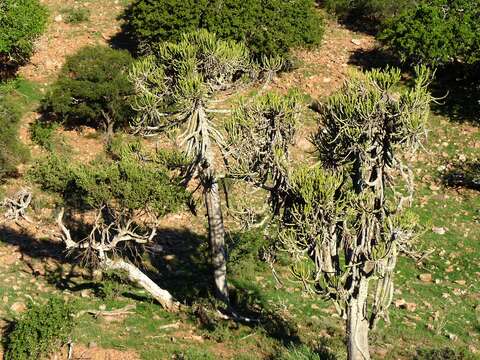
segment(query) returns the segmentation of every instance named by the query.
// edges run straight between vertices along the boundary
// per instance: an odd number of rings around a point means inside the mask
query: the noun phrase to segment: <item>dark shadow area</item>
[[[388,67],[402,67],[399,61],[393,56],[381,48],[377,47],[376,48],[369,50],[358,49],[352,53],[349,59],[348,64],[360,67],[364,70],[381,69]]]
[[[139,50],[139,45],[137,40],[128,24],[128,20],[131,15],[132,4],[127,6],[122,14],[118,16],[117,20],[121,21],[120,31],[110,38],[109,45],[113,48],[117,49],[121,49],[129,51],[134,57],[138,56]]]
[[[118,253],[135,263],[141,270],[161,287],[169,291],[181,303],[192,306],[193,314],[202,327],[207,331],[214,331],[219,327],[238,327],[240,322],[219,320],[218,315],[211,316],[223,304],[217,304],[214,298],[212,275],[209,264],[208,243],[206,238],[188,230],[164,229],[158,231],[154,241],[147,246]],[[66,253],[62,242],[45,239],[39,240],[27,233],[0,226],[0,238],[4,242],[18,247],[21,253],[21,259],[30,269],[33,276],[41,276],[62,291],[78,292],[87,289],[97,296],[102,296],[104,282],[94,278],[93,269],[86,269],[82,264],[83,255],[76,253]],[[234,286],[231,292],[231,306],[240,315],[254,320],[243,323],[251,328],[261,328],[272,338],[276,339],[285,346],[296,345],[301,343],[297,333],[297,326],[268,307],[259,287],[253,282],[248,285],[231,282]],[[80,238],[91,230],[82,220],[75,221],[67,216],[64,223],[69,227],[74,238]],[[138,301],[153,301],[150,297],[136,294],[129,285],[119,287],[115,294]]]
[[[10,60],[7,55],[4,55],[0,54],[0,81],[3,81],[15,78],[17,72],[19,68],[22,64],[17,63],[10,61]]]
[[[461,188],[465,188],[480,191],[480,160],[476,161],[464,162],[458,162],[453,164],[449,166],[448,170],[442,174],[442,180],[443,184],[450,187]]]
[[[436,78],[431,87],[432,95],[439,99],[436,103],[432,104],[432,111],[436,114],[447,117],[452,121],[462,123],[466,122],[476,125],[480,125],[480,64],[472,66],[452,65],[437,71]]]

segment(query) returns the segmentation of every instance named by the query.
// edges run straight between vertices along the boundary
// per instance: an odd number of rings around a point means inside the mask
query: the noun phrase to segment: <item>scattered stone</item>
[[[447,333],[447,336],[450,340],[455,341],[458,339],[458,336],[452,333]]]
[[[455,280],[457,281],[453,281],[457,284],[462,285],[466,285],[466,281],[464,280]]]
[[[6,303],[4,304],[8,303],[9,299],[8,296],[4,295],[2,299],[3,303]]]
[[[440,189],[440,187],[439,186],[435,184],[432,184],[429,186],[430,190],[435,191],[441,190]]]
[[[88,348],[94,348],[98,346],[96,342],[92,341],[88,343]]]
[[[356,45],[358,46],[361,45],[361,40],[359,39],[351,39],[351,42]]]
[[[62,22],[63,20],[63,18],[61,14],[60,14],[56,16],[55,15],[54,20],[56,22]]]
[[[329,83],[333,80],[332,79],[328,77],[324,77],[326,78],[323,78],[323,83]]]
[[[428,283],[432,282],[432,274],[429,273],[419,274],[419,279],[423,282],[428,282]]]
[[[405,309],[410,312],[415,312],[417,305],[414,303],[408,303],[408,301],[405,305]]]
[[[406,301],[403,299],[397,299],[399,300],[395,300],[394,304],[396,308],[400,308],[406,304]]]
[[[22,312],[26,310],[26,305],[24,303],[20,302],[16,302],[9,308],[13,311],[17,313],[18,313]]]
[[[104,311],[106,310],[106,306],[107,305],[103,304],[99,306],[99,310]]]
[[[82,290],[80,294],[82,298],[89,298],[90,296],[90,291],[89,289],[86,289]]]
[[[432,230],[435,233],[440,235],[444,235],[446,233],[446,229],[442,227],[433,227]]]

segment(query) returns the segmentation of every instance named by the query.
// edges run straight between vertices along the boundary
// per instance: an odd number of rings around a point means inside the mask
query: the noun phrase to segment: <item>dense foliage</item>
[[[63,301],[54,298],[44,305],[31,304],[28,310],[15,323],[6,340],[6,351],[4,357],[7,360],[26,360],[42,358],[59,348],[59,345],[66,343],[74,325],[72,310],[71,306]]]
[[[36,0],[3,0],[0,4],[0,75],[3,66],[10,64],[21,64],[28,60],[33,51],[34,46],[32,42],[44,31],[47,20],[47,10]]]
[[[116,128],[125,126],[128,122],[131,111],[128,101],[128,97],[132,92],[132,88],[127,76],[128,70],[133,60],[130,54],[126,51],[115,50],[104,46],[89,46],[82,49],[76,54],[68,58],[57,81],[52,87],[43,103],[43,110],[68,125],[87,125],[96,128],[102,127],[111,132]]]
[[[372,25],[375,30],[381,22],[398,14],[406,9],[411,7],[416,4],[416,0],[325,0],[321,2],[327,11],[335,15],[343,20],[355,23],[364,27]]]
[[[161,153],[149,153],[142,150],[138,144],[129,144],[121,147],[118,153],[114,154],[114,159],[99,159],[87,164],[75,163],[66,158],[53,154],[47,158],[37,162],[29,173],[30,178],[37,183],[45,190],[61,194],[64,198],[66,203],[77,208],[89,208],[97,209],[103,206],[108,206],[121,212],[132,212],[138,210],[144,211],[148,210],[153,212],[156,216],[162,216],[179,208],[188,198],[185,189],[177,184],[168,174],[166,160],[170,158]]]
[[[387,20],[379,38],[402,61],[412,65],[420,63],[437,66],[456,62],[470,64],[477,63],[480,59],[480,0],[427,0],[415,7],[409,8],[394,18]]]
[[[20,117],[20,113],[2,97],[0,93],[0,176],[0,181],[8,175],[14,173],[18,164],[28,158],[28,151],[21,143],[18,138],[18,132]]]
[[[215,33],[221,38],[245,42],[255,56],[266,55],[285,55],[291,47],[316,44],[320,41],[323,31],[323,21],[316,11],[312,0],[249,0],[240,2],[235,0],[193,1],[170,0],[164,1],[136,0],[129,9],[126,16],[134,37],[142,44],[147,46],[151,44],[167,40],[176,41],[180,39],[182,34],[200,28],[204,28]]]

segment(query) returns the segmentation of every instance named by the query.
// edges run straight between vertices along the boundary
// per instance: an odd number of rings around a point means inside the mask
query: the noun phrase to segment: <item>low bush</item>
[[[20,117],[20,112],[16,109],[0,94],[0,176],[0,181],[6,177],[15,173],[17,165],[28,159],[29,155],[28,149],[18,140],[18,132]]]
[[[30,137],[33,142],[45,149],[49,151],[53,151],[55,146],[54,140],[54,134],[56,129],[58,125],[55,123],[49,123],[40,121],[36,121],[30,125]]]
[[[87,22],[90,18],[90,10],[87,8],[71,8],[66,11],[65,12],[65,22],[71,24],[78,24],[83,22]]]
[[[395,56],[409,65],[422,63],[433,66],[440,66],[453,63],[470,64],[478,63],[480,59],[480,0],[427,0],[415,7],[409,8],[397,16],[386,21],[382,31],[378,37]]]
[[[47,158],[38,161],[29,172],[29,178],[41,186],[45,190],[63,195],[65,203],[76,208],[97,209],[106,205],[112,208],[130,212],[149,209],[158,216],[162,216],[177,209],[190,198],[182,186],[178,185],[177,179],[170,177],[161,157],[141,150],[138,144],[128,144],[123,150],[119,151],[116,159],[97,159],[88,164],[75,163],[68,159],[52,154]]]
[[[383,21],[396,15],[408,8],[412,7],[416,4],[416,0],[325,0],[321,2],[327,11],[344,21],[350,22],[363,27],[370,28],[369,30],[378,30],[379,26]]]
[[[133,35],[142,46],[146,46],[163,41],[179,41],[183,33],[203,28],[215,33],[221,38],[244,42],[256,57],[280,55],[285,56],[289,49],[296,46],[302,46],[316,44],[320,42],[323,32],[323,21],[316,10],[314,0],[246,0],[241,2],[234,0],[195,1],[191,0],[169,0],[163,1],[137,0],[127,9],[126,18],[130,29]]]
[[[47,21],[47,12],[44,6],[41,5],[38,0],[3,0],[0,4],[0,77],[6,73],[10,67],[15,67],[27,61],[33,52],[35,39],[44,31]]]
[[[132,87],[128,79],[128,70],[133,61],[131,55],[126,51],[116,50],[103,46],[89,46],[82,49],[76,54],[68,58],[59,77],[42,103],[43,111],[55,120],[63,122],[68,126],[86,125],[96,128],[103,128],[110,134],[116,129],[127,125],[132,111],[128,100],[133,91]]]
[[[9,333],[5,342],[6,350],[4,357],[7,360],[26,360],[42,358],[59,348],[59,345],[66,343],[74,326],[71,306],[62,300],[53,298],[45,305],[35,305],[31,304],[28,309],[13,325],[12,331]]]

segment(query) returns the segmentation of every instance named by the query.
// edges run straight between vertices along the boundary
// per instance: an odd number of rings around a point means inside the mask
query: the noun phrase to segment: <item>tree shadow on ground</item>
[[[366,50],[364,49],[358,49],[353,52],[350,56],[348,63],[350,65],[358,66],[363,70],[384,69],[388,67],[397,67],[401,68],[400,62],[394,57],[386,51],[379,47],[374,47],[376,48]]]
[[[431,86],[432,95],[438,99],[432,106],[432,110],[435,114],[447,117],[452,121],[460,123],[469,123],[478,126],[480,125],[480,65],[473,67],[459,66],[450,66],[443,69],[439,69],[435,80]]]
[[[191,306],[203,301],[209,303],[214,310],[212,273],[208,264],[208,244],[205,237],[185,229],[164,229],[158,231],[153,243],[134,254],[145,261],[140,264],[137,259],[130,257],[149,277],[161,287],[171,292],[174,297],[182,303]],[[80,253],[66,254],[63,242],[47,239],[37,239],[28,232],[0,226],[0,240],[8,244],[17,246],[21,254],[21,261],[27,265],[34,276],[42,276],[50,283],[62,291],[75,292],[88,289],[97,295],[101,282],[95,280],[91,271],[82,266]],[[240,315],[250,317],[256,321],[244,323],[250,327],[263,329],[268,336],[277,340],[285,346],[292,344],[300,344],[296,325],[266,305],[260,290],[253,282],[251,286],[235,286],[231,293],[233,307]],[[66,221],[72,232],[73,237],[88,233],[89,227],[81,222],[76,223]],[[123,296],[139,301],[150,301],[148,297],[139,296],[131,291],[122,291]],[[236,326],[236,322],[227,322],[228,326]]]
[[[473,161],[457,162],[449,165],[447,169],[441,176],[443,184],[446,186],[457,188],[465,188],[480,191],[480,159]]]

